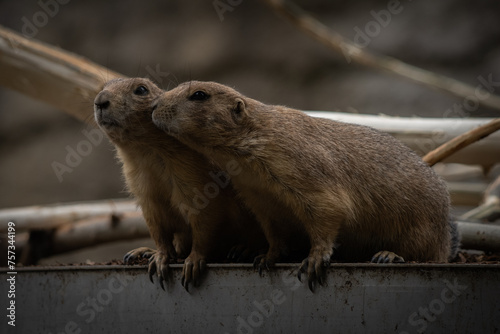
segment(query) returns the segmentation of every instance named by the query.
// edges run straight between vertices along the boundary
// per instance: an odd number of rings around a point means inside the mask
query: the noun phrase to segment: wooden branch
[[[123,215],[135,213],[141,213],[141,209],[137,206],[136,201],[120,199],[110,199],[99,201],[68,203],[43,206],[36,206],[4,209],[0,210],[0,220],[5,222],[14,221],[16,225],[16,231],[19,233],[32,230],[48,230],[65,226],[69,223],[76,223],[81,220],[104,216],[110,217],[115,216],[119,217]],[[454,204],[469,205],[477,205],[481,200],[487,186],[482,184],[474,183],[448,182],[448,187],[450,191]],[[7,233],[7,223],[0,225],[0,233]]]
[[[60,227],[51,235],[50,247],[43,249],[32,245],[28,247],[26,242],[25,251],[32,254],[24,254],[24,258],[28,258],[35,259],[30,263],[34,263],[41,258],[78,250],[85,248],[116,241],[130,240],[149,237],[149,232],[146,224],[141,214],[137,213],[127,213],[117,221],[110,220],[109,216],[97,217],[72,224]],[[458,229],[462,238],[461,243],[463,249],[471,249],[487,251],[500,251],[500,226],[458,221]]]
[[[448,189],[450,194],[452,205],[457,206],[461,205],[470,206],[476,206],[480,204],[482,200],[484,192],[487,187],[485,184],[480,183],[458,182],[447,182]]]
[[[490,184],[484,193],[484,198],[482,204],[476,208],[472,210],[467,212],[460,217],[461,220],[472,221],[479,221],[483,220],[494,221],[500,218],[500,175],[495,181]]]
[[[461,241],[463,249],[469,249],[489,251],[493,252],[500,251],[500,226],[467,222],[461,222],[457,222],[459,231],[460,231],[462,239]]]
[[[500,199],[497,197],[490,197],[486,202],[475,208],[467,212],[460,216],[460,219],[466,221],[481,221],[485,219],[488,220],[492,220],[499,217],[500,209]]]
[[[52,229],[82,219],[105,215],[111,217],[112,215],[119,216],[126,212],[141,212],[135,201],[118,199],[110,200],[101,201],[73,203],[61,205],[37,206],[0,210],[0,221],[6,222],[11,221],[15,222],[17,232],[32,230]],[[7,223],[0,225],[0,233],[7,233]]]
[[[423,160],[431,166],[456,152],[473,143],[482,139],[499,130],[500,130],[500,118],[493,120],[490,122],[477,128],[471,130],[453,139],[430,152],[423,157]]]
[[[423,85],[446,92],[461,98],[476,96],[476,88],[454,79],[425,70],[405,63],[397,59],[366,50],[347,40],[318,21],[299,7],[286,0],[263,0],[277,12],[288,19],[298,28],[302,30],[320,42],[336,52],[344,55],[349,64],[351,60],[357,63],[371,68],[384,70]],[[485,107],[500,110],[500,97],[492,94],[482,99],[478,99],[480,104]]]
[[[112,219],[108,216],[95,217],[77,222],[73,224],[69,224],[59,227],[54,235],[52,254],[56,254],[116,241],[123,241],[150,237],[149,231],[141,212],[128,212]]]
[[[418,118],[382,116],[357,114],[333,112],[307,112],[310,116],[326,118],[333,120],[364,125],[372,127],[384,132],[389,133],[422,156],[434,149],[447,142],[451,139],[494,120],[490,118],[455,118],[451,119],[441,118]],[[468,164],[476,164],[488,168],[500,162],[500,132],[498,132],[457,152],[453,155],[443,161]]]
[[[58,48],[35,40],[30,40],[17,33],[0,26],[0,84],[6,87],[20,92],[30,97],[38,99],[66,112],[80,120],[93,124],[93,101],[96,95],[102,88],[105,81],[124,76],[99,65],[95,64],[84,58]]]
[[[111,216],[107,215],[95,217],[63,225],[55,229],[30,231],[28,239],[26,236],[17,242],[16,237],[16,251],[22,255],[18,258],[20,263],[27,265],[36,264],[40,259],[68,252],[75,251],[90,247],[112,242],[130,240],[149,237],[149,230],[140,211],[124,213],[119,216]],[[27,233],[21,233],[20,236]]]
[[[28,238],[28,233],[20,232],[16,238],[16,248],[18,252],[22,250],[22,264],[33,264],[41,258],[64,253],[111,242],[137,239],[149,237],[149,231],[141,212],[123,212],[118,215],[112,215],[106,214],[64,224],[51,229],[39,230],[38,239]],[[465,222],[458,222],[458,227],[462,237],[462,248],[490,251],[500,251],[500,226],[495,226]]]

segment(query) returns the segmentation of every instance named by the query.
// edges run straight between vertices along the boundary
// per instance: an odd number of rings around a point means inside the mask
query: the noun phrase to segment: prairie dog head
[[[113,142],[122,144],[130,141],[147,139],[151,133],[158,132],[151,120],[151,102],[164,92],[148,79],[144,78],[131,78],[129,79],[118,79],[112,80],[106,83],[102,91],[98,93],[94,101],[94,115],[97,123]]]
[[[227,148],[238,144],[236,138],[242,139],[251,132],[252,125],[251,114],[247,104],[252,101],[231,88],[214,82],[206,82],[192,81],[184,83],[173,89],[162,94],[153,104],[153,123],[159,128],[168,134],[195,148],[201,146],[214,148],[223,146]]]

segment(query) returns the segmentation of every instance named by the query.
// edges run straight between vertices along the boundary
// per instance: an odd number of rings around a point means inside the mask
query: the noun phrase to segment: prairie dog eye
[[[206,100],[211,96],[206,93],[202,91],[195,91],[189,98],[189,100],[196,101],[202,101]]]
[[[149,91],[145,86],[141,85],[142,86],[138,86],[134,91],[135,96],[136,95],[143,96],[147,95],[149,92]]]

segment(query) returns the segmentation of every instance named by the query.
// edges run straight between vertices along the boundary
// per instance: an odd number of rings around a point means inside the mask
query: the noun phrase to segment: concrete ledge
[[[1,333],[270,333],[421,333],[492,333],[500,330],[500,265],[401,264],[397,265],[351,264],[332,264],[329,270],[328,287],[319,287],[314,294],[296,279],[297,264],[283,264],[261,278],[250,265],[233,265],[209,264],[209,271],[199,288],[194,288],[188,293],[180,286],[181,265],[172,265],[171,278],[164,291],[156,284],[150,283],[145,266],[82,266],[18,268],[16,275],[10,275],[5,268],[0,269],[3,277],[15,276],[15,299],[2,298],[3,318],[10,313],[6,309],[10,300],[15,300],[15,329],[2,320]],[[6,297],[11,286],[6,279],[2,279],[1,290]]]

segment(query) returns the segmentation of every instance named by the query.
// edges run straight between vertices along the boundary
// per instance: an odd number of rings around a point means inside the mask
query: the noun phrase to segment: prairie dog
[[[449,196],[445,184],[430,167],[408,148],[389,135],[368,127],[311,117],[300,111],[282,106],[267,105],[243,95],[231,88],[214,82],[191,81],[163,94],[155,104],[152,120],[160,129],[223,166],[236,163],[241,169],[240,173],[231,177],[234,187],[248,206],[255,214],[263,229],[269,244],[269,251],[256,258],[256,264],[261,269],[272,265],[288,251],[290,245],[284,237],[292,234],[308,236],[310,244],[309,254],[299,267],[299,275],[306,273],[311,291],[316,283],[322,284],[334,247],[342,258],[350,261],[399,262],[405,260],[446,262],[451,255],[451,235],[455,226],[449,223]]]
[[[247,222],[254,219],[250,212],[237,201],[228,177],[199,153],[189,148],[173,137],[167,136],[154,125],[151,118],[152,113],[151,102],[164,92],[148,79],[140,78],[111,80],[95,98],[95,117],[98,124],[116,146],[117,155],[123,166],[123,172],[129,190],[137,199],[141,207],[151,235],[157,246],[157,251],[141,248],[129,252],[125,257],[125,261],[138,256],[150,257],[149,274],[151,278],[156,273],[163,289],[163,281],[167,279],[169,263],[179,256],[187,256],[184,262],[182,284],[187,290],[190,281],[196,285],[206,265],[206,261],[226,255],[234,244],[241,243],[252,235],[241,231],[248,226],[256,226]]]

